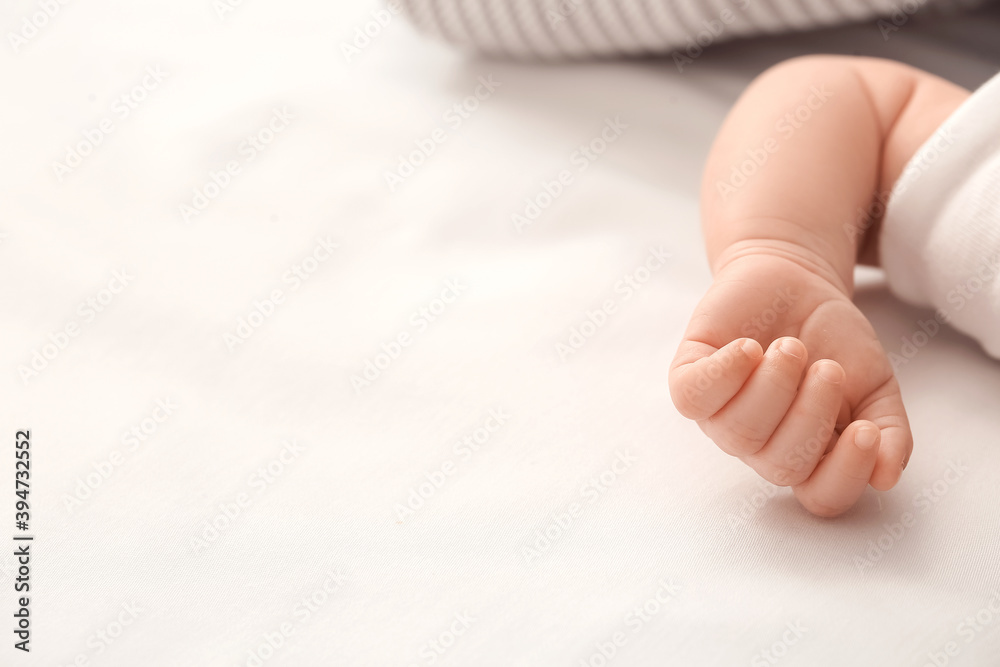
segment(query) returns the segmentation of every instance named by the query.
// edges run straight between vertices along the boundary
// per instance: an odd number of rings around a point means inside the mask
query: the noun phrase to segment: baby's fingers
[[[709,345],[688,341],[682,344],[669,375],[669,386],[672,399],[679,412],[685,417],[696,420],[708,418],[718,412],[739,390],[763,356],[763,350],[757,341],[747,338],[740,338],[713,352]]]
[[[813,514],[824,517],[836,516],[851,508],[867,487],[877,460],[881,436],[878,427],[868,420],[854,421],[844,430],[833,449],[817,466],[812,475],[803,483],[793,487],[794,493],[802,505]]]
[[[791,337],[778,338],[772,343],[761,361],[739,391],[724,407],[711,417],[698,423],[703,431],[726,453],[736,456],[749,456],[761,451],[785,416],[796,395],[806,360],[806,350],[801,341]]]
[[[870,482],[873,487],[880,490],[888,490],[898,482],[905,464],[909,459],[913,446],[913,439],[897,381],[892,377],[857,413],[856,418],[868,420],[874,423],[881,431],[881,441],[878,458]]]
[[[825,453],[833,438],[838,412],[841,407],[843,392],[844,372],[840,365],[831,360],[819,360],[809,369],[802,386],[781,422],[765,446],[757,452],[741,459],[767,480],[780,486],[795,486],[808,479]]]

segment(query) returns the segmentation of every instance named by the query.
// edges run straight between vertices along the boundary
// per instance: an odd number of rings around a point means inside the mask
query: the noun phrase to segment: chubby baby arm
[[[914,68],[884,60],[835,56],[811,56],[784,62],[759,76],[738,101],[719,132],[705,168],[702,197],[703,230],[714,282],[693,314],[670,370],[670,393],[679,412],[694,420],[721,449],[740,458],[770,482],[792,488],[800,502],[815,515],[834,516],[850,508],[870,484],[881,491],[895,486],[912,450],[912,437],[896,379],[871,325],[851,301],[855,263],[877,263],[878,222],[858,213],[868,211],[877,193],[887,193],[914,152],[968,95],[968,91]]]

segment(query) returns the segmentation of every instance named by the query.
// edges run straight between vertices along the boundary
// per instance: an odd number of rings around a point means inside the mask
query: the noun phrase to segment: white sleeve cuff
[[[895,185],[888,203],[880,240],[880,257],[891,291],[909,303],[937,308],[939,318],[978,340],[990,355],[1000,358],[1000,157],[1000,74],[978,89],[915,153]]]

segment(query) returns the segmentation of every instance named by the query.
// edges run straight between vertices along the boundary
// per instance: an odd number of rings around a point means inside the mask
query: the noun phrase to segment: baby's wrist
[[[713,275],[718,276],[729,268],[734,267],[754,258],[771,258],[786,261],[808,271],[821,278],[850,298],[853,294],[853,273],[856,262],[854,249],[846,247],[838,248],[823,242],[801,242],[784,238],[755,237],[757,238],[744,238],[733,241],[717,252],[711,260]]]

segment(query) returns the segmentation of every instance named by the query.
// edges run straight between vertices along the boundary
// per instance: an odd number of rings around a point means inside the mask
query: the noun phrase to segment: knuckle
[[[800,381],[804,367],[804,360],[782,358],[768,369],[767,376],[768,381],[779,395],[787,394],[794,395],[798,392]]]
[[[838,472],[843,479],[843,480],[853,486],[867,485],[871,476],[867,470],[856,470],[848,468],[844,468]]]
[[[687,391],[690,388],[671,390],[671,397],[675,407],[682,416],[688,419],[702,419],[710,415],[705,415],[705,410],[703,406],[703,397],[700,393]]]
[[[779,465],[773,467],[770,473],[769,481],[779,486],[786,487],[799,485],[807,480],[811,471],[803,468],[787,465]]]
[[[742,455],[751,455],[756,453],[764,447],[770,434],[761,432],[760,428],[751,426],[737,419],[725,419],[724,423],[718,424],[721,428],[721,437],[726,449]]]
[[[786,453],[782,464],[788,468],[805,469],[809,472],[814,468],[828,448],[834,429],[834,422],[828,419],[823,423],[822,422],[814,435],[799,441]]]
[[[773,388],[773,393],[778,396],[795,396],[798,390],[800,374],[795,367],[784,367],[771,375],[770,382]]]
[[[711,416],[715,412],[711,408],[709,398],[707,394],[707,387],[703,387],[693,381],[692,374],[688,373],[678,378],[670,384],[671,399],[680,414],[689,419],[703,419]]]

